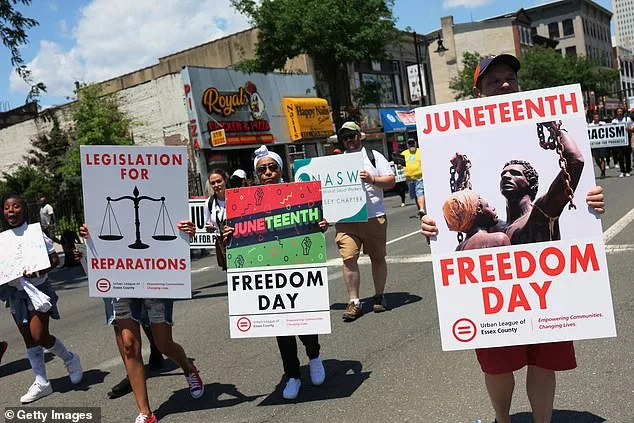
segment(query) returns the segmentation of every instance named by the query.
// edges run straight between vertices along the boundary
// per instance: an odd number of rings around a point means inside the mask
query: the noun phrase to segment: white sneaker
[[[318,357],[309,361],[310,374],[311,382],[315,385],[320,385],[324,382],[326,375],[324,367],[320,355]]]
[[[629,172],[628,174],[626,171],[625,175],[626,177],[630,177],[631,176]]]
[[[20,398],[21,403],[24,404],[30,403],[47,396],[53,393],[53,389],[49,381],[45,384],[40,384],[39,382],[35,381],[30,387],[25,395]]]
[[[83,377],[83,371],[81,365],[79,356],[75,353],[71,352],[72,356],[71,360],[65,363],[65,366],[70,378],[71,382],[74,384],[79,384]]]
[[[300,379],[296,378],[289,378],[285,387],[283,391],[283,399],[296,399],[298,395],[300,387],[301,387],[301,383]]]
[[[621,178],[622,178],[626,175],[624,173],[620,173],[618,177]]]
[[[610,169],[610,167],[607,163],[605,167],[606,169]]]

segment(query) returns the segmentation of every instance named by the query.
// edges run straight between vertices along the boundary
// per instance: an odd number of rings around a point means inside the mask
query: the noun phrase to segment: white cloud
[[[68,33],[68,25],[66,20],[62,19],[57,22],[57,26],[58,30],[62,36],[66,36]]]
[[[460,7],[471,8],[475,8],[490,4],[492,4],[494,0],[443,0],[442,4],[444,9],[448,9]]]
[[[249,27],[245,17],[236,13],[230,6],[229,0],[162,0],[159,7],[155,0],[93,0],[81,10],[78,24],[71,30],[75,44],[65,52],[56,42],[42,40],[37,56],[26,65],[31,69],[34,81],[42,81],[47,85],[49,94],[60,96],[72,95],[75,81],[88,82],[102,81],[112,77],[157,63],[158,58]],[[26,86],[13,72],[10,78],[10,87],[12,92],[26,92]]]

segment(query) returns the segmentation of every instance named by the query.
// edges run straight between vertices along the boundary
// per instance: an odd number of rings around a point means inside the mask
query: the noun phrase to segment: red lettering
[[[440,115],[441,114],[437,113],[434,114],[436,127],[438,131],[443,132],[447,131],[449,128],[451,123],[450,120],[449,113],[450,112],[446,111],[443,113],[445,120],[444,122],[441,126],[440,119]]]
[[[524,120],[524,116],[522,113],[524,112],[523,108],[523,104],[521,100],[519,100],[511,102],[511,106],[513,110],[513,119],[517,121]]]
[[[509,304],[508,312],[513,312],[516,308],[521,307],[526,311],[530,311],[531,308],[525,295],[520,284],[513,284],[511,292],[511,298]]]
[[[99,259],[97,258],[91,258],[91,269],[98,269],[100,268],[99,263]]]
[[[514,252],[514,258],[517,277],[518,279],[527,278],[533,275],[536,269],[536,265],[534,257],[527,251],[520,251],[522,250]],[[525,260],[529,261],[527,262],[528,268],[525,269],[522,265]]]
[[[502,309],[504,301],[503,296],[500,290],[494,287],[489,286],[482,289],[484,312],[486,315],[490,314],[494,314],[498,313]],[[491,295],[495,296],[495,304],[494,307],[491,303]]]
[[[475,263],[473,259],[469,257],[458,257],[457,260],[458,273],[459,277],[459,282],[461,285],[466,284],[466,278],[472,283],[478,283],[478,281],[473,275],[473,271],[475,268]]]
[[[491,104],[489,105],[485,105],[484,107],[489,113],[489,119],[491,124],[495,124],[496,123],[494,111],[496,109],[497,105],[495,104]]]
[[[540,309],[547,309],[546,295],[550,287],[552,281],[545,281],[542,287],[541,287],[536,283],[534,282],[530,283],[530,285],[538,296],[539,297]]]
[[[495,282],[495,276],[491,273],[494,269],[493,265],[490,263],[494,257],[490,254],[489,254],[479,256],[479,260],[482,279],[481,282]]]
[[[560,94],[559,98],[561,105],[563,115],[568,113],[567,109],[569,105],[572,107],[572,113],[576,113],[578,109],[578,105],[576,99],[576,93],[572,92],[571,94],[570,92],[570,100],[566,100],[565,95],[566,94]]]
[[[184,89],[185,95],[188,95],[191,91],[191,85],[189,84],[184,84]]]
[[[510,105],[508,102],[504,102],[499,104],[500,114],[500,121],[504,123],[509,122],[511,122],[510,113]]]
[[[486,124],[484,120],[484,111],[482,106],[475,106],[473,109],[474,117],[476,126],[483,126]]]
[[[503,253],[498,253],[496,257],[498,266],[499,280],[509,280],[513,278],[512,273],[508,272],[511,268],[510,257],[510,252],[501,252]]]
[[[454,125],[455,129],[460,129],[460,127],[459,123],[461,123],[467,127],[468,128],[472,127],[471,120],[470,109],[467,108],[463,110],[464,114],[465,115],[461,114],[459,110],[453,110],[453,115]]]
[[[545,113],[543,101],[543,98],[538,98],[536,105],[531,99],[526,99],[526,110],[528,119],[533,119],[534,114],[539,117],[545,117]]]
[[[562,252],[558,248],[554,247],[549,247],[544,249],[540,255],[540,266],[543,272],[549,276],[556,276],[560,275],[563,271],[565,266],[565,258]],[[555,256],[558,261],[557,265],[553,268],[549,267],[547,262],[548,256]]]
[[[555,115],[556,113],[555,101],[557,100],[557,96],[555,95],[550,95],[552,96],[547,96],[544,98],[549,104],[550,109],[550,113],[551,115]]]
[[[442,280],[442,285],[444,286],[448,286],[449,284],[448,278],[449,276],[454,274],[454,269],[450,267],[453,263],[453,259],[449,258],[447,259],[442,259],[440,260],[440,264]]]
[[[584,254],[582,254],[578,246],[575,245],[571,246],[571,273],[577,273],[577,266],[580,265],[582,272],[586,272],[590,261],[592,265],[592,271],[598,271],[599,267],[597,258],[595,250],[593,244],[590,243],[585,246]]]

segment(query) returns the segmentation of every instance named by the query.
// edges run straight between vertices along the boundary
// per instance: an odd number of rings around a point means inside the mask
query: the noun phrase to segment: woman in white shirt
[[[49,318],[59,319],[56,294],[47,278],[47,273],[59,265],[59,259],[56,253],[51,240],[43,233],[43,237],[48,253],[50,267],[34,273],[24,273],[24,276],[3,286],[3,296],[7,301],[13,318],[24,340],[27,351],[27,356],[35,376],[35,380],[26,393],[20,399],[22,403],[29,403],[53,393],[52,387],[47,377],[44,356],[44,348],[62,359],[73,384],[78,384],[82,380],[83,374],[79,357],[76,353],[68,351],[61,341],[49,333]],[[17,234],[23,233],[28,228],[26,202],[16,194],[3,199],[3,229],[13,231]]]
[[[226,243],[221,235],[226,222],[225,194],[228,178],[227,173],[221,169],[213,169],[209,175],[208,184],[209,198],[205,212],[206,232],[216,232],[217,234],[215,241],[217,263],[222,270],[226,270]]]

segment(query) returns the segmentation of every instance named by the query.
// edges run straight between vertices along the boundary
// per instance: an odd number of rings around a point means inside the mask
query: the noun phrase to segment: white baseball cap
[[[247,175],[245,171],[241,169],[236,169],[231,176],[236,176],[242,179],[247,179]]]

